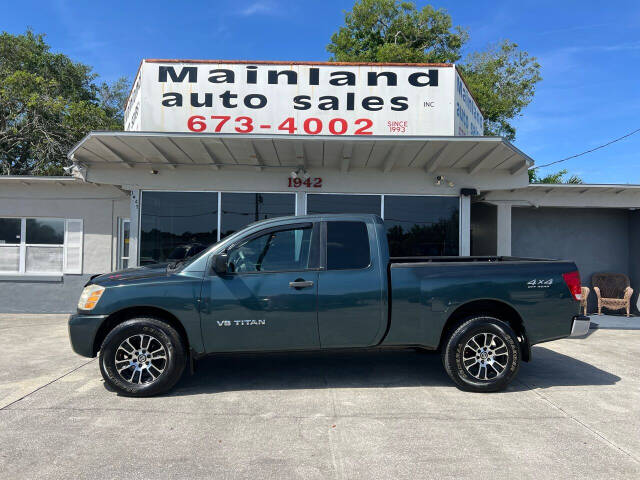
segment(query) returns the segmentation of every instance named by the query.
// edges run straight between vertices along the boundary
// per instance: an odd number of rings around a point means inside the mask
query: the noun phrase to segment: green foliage
[[[4,32],[0,33],[0,173],[7,175],[61,175],[66,162],[66,153],[90,130],[122,130],[123,101],[128,90],[128,82],[123,78],[110,85],[104,83],[98,86],[94,83],[96,76],[87,65],[75,62],[65,55],[52,53],[43,36],[28,30],[24,35],[14,35]]]
[[[454,63],[460,61],[462,48],[469,38],[467,30],[459,26],[453,26],[451,16],[443,9],[434,9],[430,4],[418,10],[414,3],[394,0],[356,0],[352,10],[345,13],[345,25],[332,35],[331,42],[327,47],[333,61],[432,63]],[[540,67],[535,58],[518,49],[517,44],[506,40],[481,52],[472,53],[459,66],[469,88],[485,117],[485,135],[501,135],[512,141],[515,137],[515,129],[511,123],[533,99],[536,84],[541,80]]]
[[[485,135],[500,135],[512,141],[515,137],[515,129],[509,121],[521,115],[522,110],[532,101],[535,91],[536,84],[541,80],[540,67],[537,61],[526,52],[519,50],[517,44],[505,41],[498,45],[491,46],[487,51],[472,53],[460,67],[466,83],[469,89],[479,106],[485,119],[484,127]]]
[[[398,2],[394,0],[359,0],[354,5],[352,11],[345,14],[345,26],[341,27],[338,32],[333,34],[327,49],[332,55],[331,60],[341,62],[367,62],[452,63],[460,59],[460,49],[468,38],[467,31],[460,27],[453,27],[451,17],[442,9],[435,10],[432,6],[427,6],[418,11],[412,2]]]
[[[568,170],[564,169],[559,171],[555,173],[549,174],[543,177],[538,176],[537,170],[535,169],[528,170],[529,178],[529,183],[558,184],[582,184],[583,182],[581,178],[576,175],[572,175],[566,178],[564,177],[568,174]]]

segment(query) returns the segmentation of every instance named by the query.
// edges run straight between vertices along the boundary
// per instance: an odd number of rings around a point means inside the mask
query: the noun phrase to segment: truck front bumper
[[[98,330],[107,315],[92,315],[74,314],[69,317],[68,324],[70,342],[74,352],[85,357],[95,357],[94,345],[94,341]]]
[[[571,332],[569,337],[578,337],[586,335],[588,333],[590,326],[590,318],[582,315],[578,315],[573,318]]]

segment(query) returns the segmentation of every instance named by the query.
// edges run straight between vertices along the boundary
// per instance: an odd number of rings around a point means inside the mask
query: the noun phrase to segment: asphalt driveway
[[[585,339],[566,339],[533,348],[534,361],[523,366],[515,383],[505,392],[494,394],[468,394],[455,388],[444,373],[438,356],[411,351],[382,351],[215,356],[199,362],[196,376],[185,376],[170,395],[147,399],[123,398],[106,389],[95,361],[74,355],[68,344],[65,316],[0,316],[0,478],[331,478],[346,479],[409,478],[640,478],[640,330],[596,329]]]

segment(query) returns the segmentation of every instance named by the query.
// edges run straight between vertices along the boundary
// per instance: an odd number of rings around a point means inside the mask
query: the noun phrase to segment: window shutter
[[[65,219],[65,230],[64,267],[63,272],[69,274],[81,274],[82,272],[83,229],[83,219]]]

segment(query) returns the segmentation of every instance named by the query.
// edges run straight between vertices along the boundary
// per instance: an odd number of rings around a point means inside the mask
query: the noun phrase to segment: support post
[[[296,195],[295,202],[295,215],[305,215],[306,213],[306,192],[302,191],[299,191],[294,194]]]
[[[511,256],[511,234],[512,230],[511,221],[511,213],[512,205],[508,203],[501,203],[497,205],[497,256]]]
[[[140,224],[139,220],[140,216],[140,189],[133,189],[130,193],[130,227],[129,250],[129,267],[135,267],[139,266],[139,242]]]
[[[459,233],[459,256],[468,256],[471,254],[470,249],[470,197],[465,195],[460,196]]]

